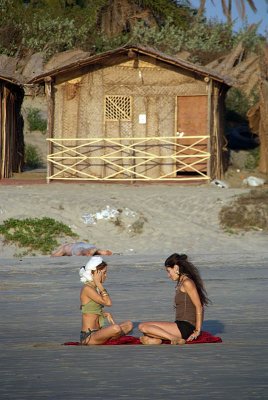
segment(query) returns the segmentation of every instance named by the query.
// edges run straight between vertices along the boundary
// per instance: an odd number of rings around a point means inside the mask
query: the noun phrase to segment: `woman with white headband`
[[[102,310],[104,306],[110,307],[112,303],[110,296],[106,289],[102,286],[107,276],[107,265],[100,256],[93,256],[88,262],[85,267],[82,267],[79,272],[81,282],[85,284],[81,290],[80,296],[82,316],[82,327],[80,335],[80,343],[83,345],[100,345],[106,342],[107,340],[117,338],[128,333],[133,329],[133,325],[131,321],[126,321],[122,323],[118,324],[115,323],[111,314]],[[110,325],[108,326],[104,326],[104,320],[106,317]]]

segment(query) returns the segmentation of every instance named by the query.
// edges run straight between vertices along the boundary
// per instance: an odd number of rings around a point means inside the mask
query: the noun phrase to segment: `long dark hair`
[[[180,269],[180,274],[184,274],[186,275],[191,279],[192,279],[196,286],[200,299],[202,306],[207,305],[211,302],[207,296],[207,293],[204,287],[204,285],[199,272],[197,268],[189,261],[188,260],[188,256],[184,254],[182,254],[174,253],[166,259],[165,264],[166,269],[168,267],[172,268],[176,265],[178,265]]]

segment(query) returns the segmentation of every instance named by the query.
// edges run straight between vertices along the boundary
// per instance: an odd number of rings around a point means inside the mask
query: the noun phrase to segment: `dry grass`
[[[264,231],[268,231],[268,190],[253,190],[248,193],[237,197],[228,205],[222,208],[219,214],[220,223],[223,228],[229,232],[242,231],[257,230]]]

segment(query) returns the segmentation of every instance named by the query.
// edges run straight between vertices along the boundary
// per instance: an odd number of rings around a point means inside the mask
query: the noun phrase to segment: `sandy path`
[[[225,252],[259,252],[265,250],[267,242],[267,234],[260,232],[253,232],[237,235],[225,233],[219,226],[218,215],[221,208],[234,197],[250,189],[222,189],[212,186],[197,186],[191,187],[171,185],[141,185],[85,184],[73,184],[53,183],[40,185],[0,186],[0,223],[9,218],[42,217],[47,216],[63,222],[71,227],[79,236],[81,240],[85,240],[95,244],[101,248],[109,248],[116,252],[127,254],[168,254],[175,251],[192,253]],[[86,223],[88,217],[107,210],[108,205],[111,211],[121,209],[119,225],[110,219],[96,220],[95,224]],[[12,246],[7,246],[0,242],[0,250],[3,257],[10,257],[16,252]]]

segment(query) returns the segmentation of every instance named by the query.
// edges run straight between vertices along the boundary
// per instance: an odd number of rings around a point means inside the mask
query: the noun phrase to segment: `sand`
[[[267,333],[268,329],[267,304],[267,234],[260,232],[232,235],[221,230],[218,220],[218,211],[235,196],[249,189],[221,189],[213,186],[185,187],[174,185],[144,185],[66,184],[54,183],[47,185],[0,185],[0,222],[11,217],[17,218],[49,216],[70,225],[81,238],[123,254],[108,257],[109,274],[106,286],[113,299],[112,313],[116,321],[131,319],[134,324],[133,335],[138,336],[138,323],[148,319],[173,321],[174,315],[173,302],[174,284],[168,280],[163,265],[164,258],[174,251],[187,252],[200,270],[212,303],[206,311],[203,329],[221,337],[224,343],[183,346],[62,346],[62,342],[78,340],[80,328],[79,294],[81,285],[77,271],[86,257],[14,257],[20,250],[1,242],[0,247],[0,333],[1,375],[0,398],[20,400],[37,399],[107,399],[156,400],[181,398],[186,399],[263,399],[267,397]],[[85,223],[93,216],[106,210],[108,205],[111,211],[121,209],[121,225],[106,219],[96,220],[95,224]]]
[[[264,232],[251,232],[236,234],[227,233],[220,227],[218,216],[220,209],[231,201],[233,197],[251,190],[246,188],[233,188],[223,189],[213,185],[191,186],[181,186],[173,184],[130,185],[116,184],[94,184],[90,183],[76,184],[54,182],[50,184],[26,184],[22,182],[18,185],[0,185],[0,223],[9,218],[44,217],[51,217],[68,225],[79,235],[79,239],[95,244],[99,248],[106,248],[124,255],[132,254],[157,255],[164,257],[174,252],[182,252],[190,254],[245,253],[258,253],[266,250],[267,236]],[[0,242],[1,257],[13,257],[21,253],[21,249],[4,243],[1,237]]]
[[[0,339],[0,398],[18,400],[41,399],[82,400],[88,398],[96,400],[109,399],[151,400],[174,399],[229,399],[254,400],[267,398],[267,351],[268,347],[267,280],[267,266],[268,254],[216,254],[207,253],[198,256],[197,264],[202,274],[212,304],[206,309],[203,329],[221,337],[224,343],[177,346],[61,346],[64,341],[77,341],[79,337],[81,318],[79,307],[79,294],[81,285],[79,281],[78,269],[83,257],[43,258],[39,257],[0,259],[0,318],[1,322]],[[133,336],[138,336],[138,322],[146,320],[174,320],[173,300],[175,284],[167,278],[160,257],[139,255],[109,256],[109,273],[105,285],[114,302],[110,311],[117,322],[130,318],[134,324]]]

